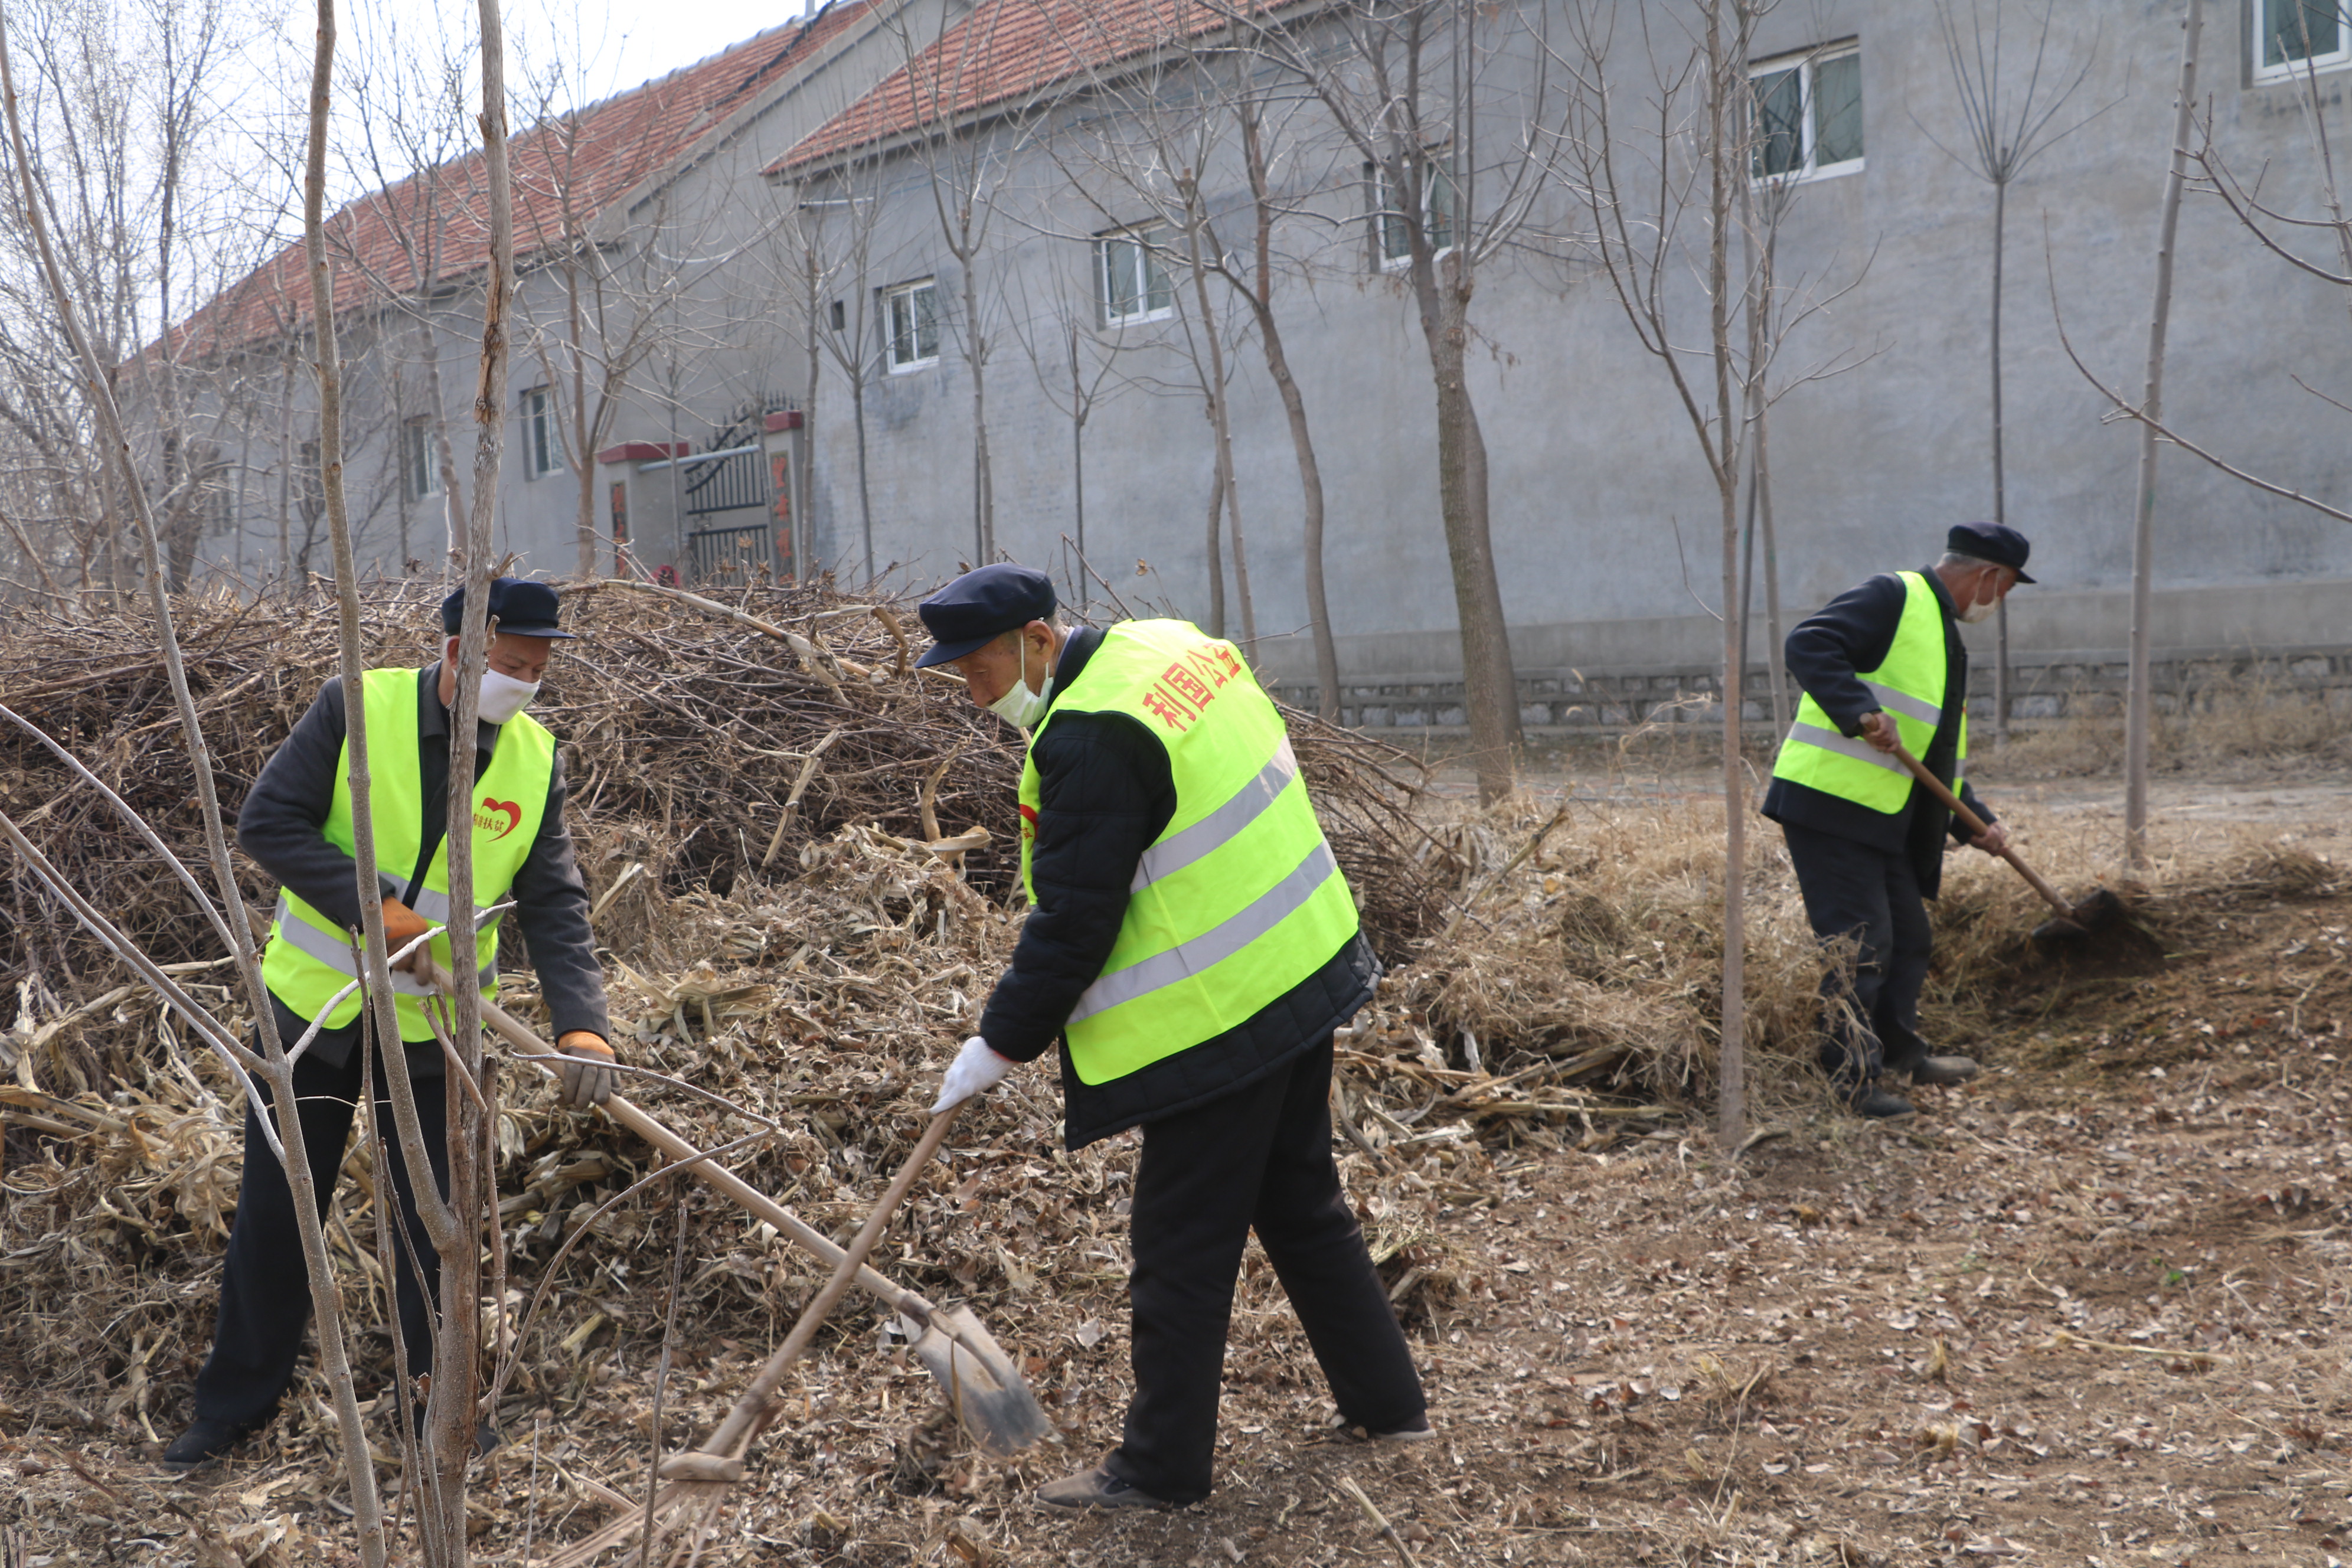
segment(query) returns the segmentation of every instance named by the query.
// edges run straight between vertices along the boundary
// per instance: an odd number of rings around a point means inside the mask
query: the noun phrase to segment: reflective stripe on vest
[[[1359,927],[1353,899],[1317,822],[1281,718],[1231,646],[1180,621],[1124,622],[1110,628],[1074,682],[1058,696],[1032,743],[1066,712],[1119,712],[1133,718],[1165,745],[1178,801],[1167,826],[1138,862],[1125,919],[1102,972],[1076,1005],[1065,1030],[1073,1068],[1089,1085],[1119,1079],[1243,1024],[1327,963]],[[1021,784],[1024,882],[1035,899],[1030,862],[1042,784],[1033,760],[1024,763]]]
[[[554,768],[554,738],[526,714],[502,725],[490,763],[476,783],[477,800],[470,815],[476,905],[486,910],[503,900],[538,835]],[[422,846],[423,795],[418,731],[421,672],[395,668],[365,672],[362,700],[370,744],[371,812],[380,868],[414,868]],[[357,1017],[362,1002],[359,992],[333,1000],[356,977],[349,936],[302,898],[282,889],[262,971],[268,988],[293,1012],[340,1029]],[[321,837],[349,855],[357,842],[350,793],[349,740],[345,741]],[[408,905],[435,925],[446,925],[450,911],[446,835]],[[418,1000],[426,991],[412,975],[394,973],[394,1012],[404,1041],[425,1041],[435,1037]],[[478,922],[474,970],[484,996],[495,997],[499,920]],[[446,931],[432,936],[427,950],[445,970],[457,971]],[[386,897],[398,897],[404,884],[380,869],[379,885]]]
[[[1925,756],[1942,721],[1948,676],[1943,613],[1923,573],[1908,572],[1898,574],[1906,588],[1905,608],[1883,665],[1859,676],[1884,711],[1893,719],[1901,742],[1915,756]],[[1891,816],[1906,808],[1915,784],[1904,763],[1859,737],[1845,737],[1811,695],[1805,694],[1780,752],[1773,774]],[[1959,727],[1958,757],[1966,756],[1965,710]]]

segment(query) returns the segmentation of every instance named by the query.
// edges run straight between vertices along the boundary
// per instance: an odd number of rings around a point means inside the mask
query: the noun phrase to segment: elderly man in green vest
[[[361,994],[338,995],[356,978],[350,933],[361,924],[346,737],[347,693],[331,679],[254,784],[238,819],[239,844],[282,885],[263,966],[278,1036],[290,1051],[316,1022],[320,1027],[293,1070],[310,1164],[321,1205],[331,1194],[359,1101],[363,1059],[373,1059],[376,1100],[389,1127],[388,1079]],[[560,1080],[565,1102],[578,1107],[604,1100],[613,1077],[602,973],[593,952],[587,901],[564,816],[565,780],[552,735],[524,712],[560,638],[558,595],[541,582],[504,578],[491,582],[483,612],[496,626],[479,689],[471,836],[475,901],[483,910],[510,900],[565,1056]],[[444,660],[429,668],[368,670],[363,679],[374,844],[385,932],[394,953],[432,931],[427,950],[446,973],[475,973],[484,997],[495,997],[499,915],[483,919],[471,963],[456,963],[443,926],[447,917],[449,728],[464,590],[443,604]],[[241,1191],[225,1263],[213,1350],[196,1382],[194,1420],[165,1450],[164,1464],[185,1470],[216,1458],[270,1417],[290,1381],[310,1303],[289,1186],[248,1102]],[[438,1259],[416,1214],[398,1142],[386,1141],[391,1180],[408,1234],[396,1247],[398,1325],[410,1374],[428,1370]],[[394,1011],[437,1187],[447,1190],[443,1057],[420,1003],[426,987],[403,972],[394,976]]]
[[[1341,1188],[1331,1151],[1332,1034],[1370,999],[1379,968],[1360,935],[1356,907],[1309,804],[1281,718],[1231,645],[1180,620],[1127,621],[1101,631],[1062,626],[1050,578],[1025,566],[1000,563],[965,574],[918,607],[937,645],[919,661],[961,673],[971,699],[1029,733],[1019,792],[1023,875],[1031,907],[1012,961],[941,1086],[940,1110],[1059,1044],[1068,1148],[1141,1127],[1130,1208],[1133,1394],[1119,1446],[1098,1464],[1042,1489],[1041,1501],[1078,1510],[1173,1506],[1210,1492],[1222,1370],[1234,1290],[1246,1237],[1254,1227],[1303,1325],[1345,1425],[1372,1438],[1406,1443],[1433,1436],[1411,1354]]]
[[[1922,900],[1937,897],[1948,837],[1998,855],[2006,834],[1960,776],[1967,752],[1968,656],[1958,625],[1980,622],[2021,582],[2031,545],[2015,529],[1994,523],[1963,523],[1948,530],[1946,553],[1930,568],[1870,577],[1790,630],[1784,662],[1804,693],[1761,807],[1781,825],[1811,927],[1822,942],[1850,942],[1853,957],[1825,975],[1821,1060],[1848,1107],[1868,1118],[1912,1117],[1916,1108],[1887,1086],[1889,1080],[1951,1087],[1977,1076],[1978,1063],[1964,1056],[1933,1054],[1916,1032],[1918,1002],[1930,963],[1930,925]],[[1893,753],[1898,743],[1957,792],[1989,828],[1974,838]]]

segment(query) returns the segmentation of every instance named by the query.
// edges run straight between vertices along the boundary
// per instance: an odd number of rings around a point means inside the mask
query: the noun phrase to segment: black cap
[[[978,568],[959,577],[916,607],[936,644],[917,661],[919,668],[946,664],[977,650],[999,636],[1054,615],[1057,602],[1052,581],[1045,574],[1014,563],[997,563]]]
[[[519,636],[570,639],[576,635],[561,629],[558,624],[560,599],[551,585],[535,580],[508,577],[492,580],[488,585],[487,616],[497,617],[499,632]],[[464,622],[465,591],[462,587],[442,602],[441,619],[446,635],[460,635]]]
[[[1978,521],[1953,525],[1948,532],[1947,551],[2011,568],[2017,572],[2019,584],[2033,584],[2036,580],[2023,571],[2032,551],[2029,540],[2015,529],[1999,523]]]

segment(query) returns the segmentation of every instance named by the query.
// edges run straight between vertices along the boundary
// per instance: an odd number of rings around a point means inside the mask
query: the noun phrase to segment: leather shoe
[[[1173,1505],[1142,1491],[1100,1465],[1042,1487],[1035,1496],[1044,1504],[1063,1509],[1112,1510],[1133,1509],[1167,1509]]]
[[[1881,1089],[1874,1082],[1865,1084],[1850,1092],[1847,1099],[1848,1108],[1864,1118],[1885,1121],[1895,1121],[1911,1118],[1916,1114],[1916,1107],[1902,1098]]]
[[[1910,1077],[1915,1085],[1929,1087],[1955,1087],[1973,1079],[1981,1070],[1979,1063],[1969,1057],[1956,1055],[1931,1055],[1924,1058],[1912,1068]]]
[[[164,1468],[177,1471],[191,1470],[219,1459],[226,1452],[259,1427],[260,1422],[230,1422],[200,1417],[193,1421],[164,1450],[161,1461]]]

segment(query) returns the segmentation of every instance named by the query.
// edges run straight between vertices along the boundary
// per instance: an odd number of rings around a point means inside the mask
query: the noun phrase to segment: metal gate
[[[711,518],[756,509],[761,520],[730,526],[708,526],[688,530],[686,538],[697,580],[740,574],[748,577],[756,564],[767,563],[772,546],[769,512],[772,500],[761,447],[749,446],[678,459],[684,515],[690,519]]]

